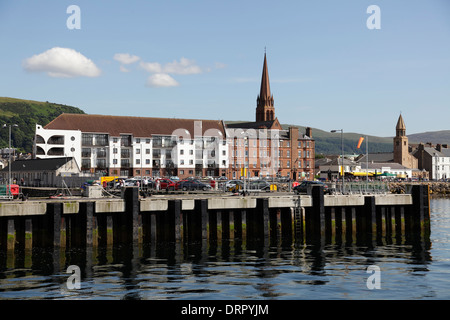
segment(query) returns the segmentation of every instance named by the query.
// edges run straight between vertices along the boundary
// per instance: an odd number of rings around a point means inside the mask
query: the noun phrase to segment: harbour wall
[[[321,186],[313,187],[311,195],[276,194],[251,196],[199,195],[180,195],[140,198],[137,187],[125,187],[123,199],[61,199],[0,202],[0,250],[19,250],[37,247],[75,247],[98,246],[126,243],[218,241],[236,239],[247,241],[264,241],[272,239],[286,239],[306,243],[355,240],[368,241],[390,238],[399,241],[418,238],[427,239],[430,233],[429,187],[422,185],[412,185],[410,194],[338,195],[325,195]]]

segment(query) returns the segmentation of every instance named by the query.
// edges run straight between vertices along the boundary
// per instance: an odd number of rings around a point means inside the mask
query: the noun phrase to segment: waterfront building
[[[414,154],[418,161],[418,165],[420,169],[425,170],[429,172],[429,178],[433,180],[446,180],[450,178],[450,149],[447,144],[438,144],[434,147],[429,144],[420,143],[417,149]]]
[[[185,119],[115,116],[76,114],[62,114],[44,127],[37,125],[35,139],[35,152],[36,158],[48,158],[66,156],[74,157],[80,165],[82,173],[91,173],[99,175],[111,175],[124,177],[135,176],[178,176],[182,178],[190,176],[218,176],[225,175],[228,167],[228,153],[225,136],[225,128],[222,121]]]
[[[80,172],[80,168],[74,158],[70,157],[50,157],[52,158],[40,159],[17,160],[11,163],[11,182],[26,186],[62,186],[62,179],[65,177],[79,176]],[[2,182],[7,182],[9,179],[9,167],[0,170],[0,178]]]

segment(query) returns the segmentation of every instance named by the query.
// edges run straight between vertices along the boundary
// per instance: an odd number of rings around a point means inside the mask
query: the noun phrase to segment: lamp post
[[[344,194],[344,178],[345,174],[344,163],[344,155],[343,138],[343,129],[339,129],[335,130],[331,130],[331,133],[341,132],[341,149],[342,167],[342,194]]]
[[[11,127],[18,127],[18,125],[16,124],[11,125],[10,123],[9,125],[5,124],[4,123],[3,128],[9,127],[9,147],[8,151],[9,155],[8,157],[9,161],[8,166],[8,183],[7,190],[10,201],[11,199]]]

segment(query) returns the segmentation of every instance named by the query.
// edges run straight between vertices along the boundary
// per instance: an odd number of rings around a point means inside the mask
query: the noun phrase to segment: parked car
[[[208,184],[203,183],[197,180],[181,180],[183,181],[179,181],[176,185],[176,189],[179,190],[187,191],[188,190],[201,190],[205,191],[211,189],[211,186]]]
[[[169,186],[174,184],[174,181],[170,180],[171,179],[167,179],[161,178],[163,179],[157,179],[155,182],[155,186],[159,181],[160,190],[165,190],[169,189]]]
[[[264,180],[252,180],[254,181],[250,181],[247,185],[247,189],[250,190],[257,190],[270,191],[270,183]]]
[[[225,189],[228,191],[235,191],[243,187],[243,181],[239,180],[228,180],[225,185]]]
[[[314,185],[322,185],[324,189],[324,193],[330,193],[326,184],[320,181],[303,181],[298,185],[293,188],[293,191],[297,194],[301,194],[301,193],[305,194],[309,192]]]
[[[137,186],[139,181],[140,180],[131,179],[127,179],[124,181],[124,185],[125,187],[130,186]]]

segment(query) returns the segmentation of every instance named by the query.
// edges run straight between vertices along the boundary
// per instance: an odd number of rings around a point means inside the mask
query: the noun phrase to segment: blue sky
[[[278,1],[224,1],[62,0],[0,0],[0,96],[55,102],[79,107],[88,113],[96,114],[254,121],[265,47],[266,47],[271,87],[275,102],[276,114],[281,123],[295,124],[327,130],[343,128],[345,132],[355,132],[383,136],[394,136],[397,119],[401,111],[409,133],[449,129],[450,109],[450,0],[407,1],[358,0]],[[380,29],[369,30],[365,23],[372,14],[365,12],[371,4],[380,7]],[[66,11],[71,4],[80,7],[80,29],[69,29],[66,22],[73,14]]]

